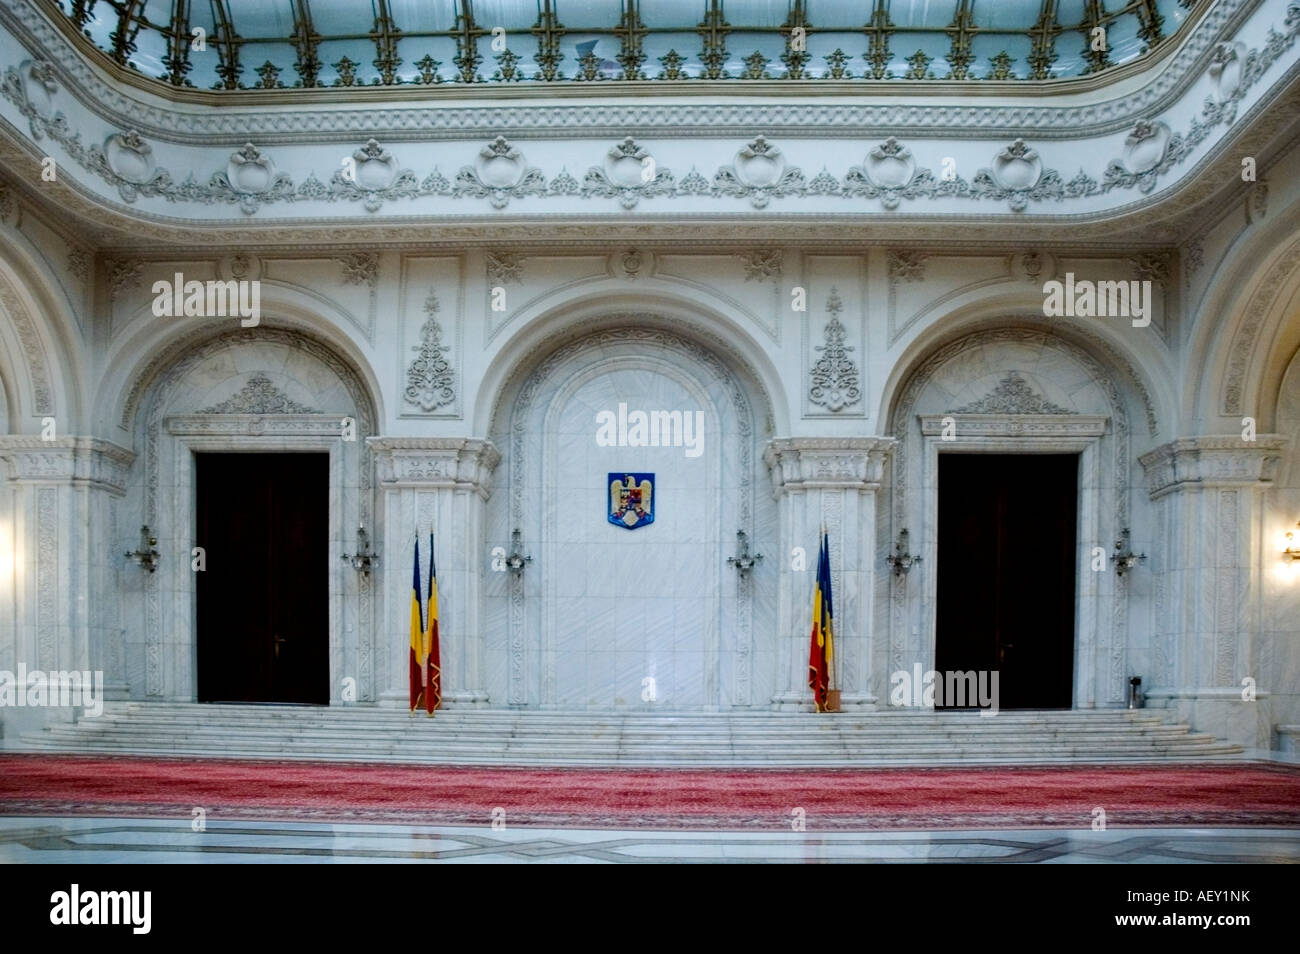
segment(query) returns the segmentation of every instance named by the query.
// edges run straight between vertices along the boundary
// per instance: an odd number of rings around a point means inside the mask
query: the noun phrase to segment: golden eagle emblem
[[[629,529],[635,529],[654,521],[653,495],[654,473],[609,473],[608,478],[609,499],[608,518],[610,523]]]

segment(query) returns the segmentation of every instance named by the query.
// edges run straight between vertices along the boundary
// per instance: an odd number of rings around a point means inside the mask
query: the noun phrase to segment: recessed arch
[[[628,293],[626,285],[586,289],[579,297],[567,292],[537,302],[532,312],[515,319],[516,331],[502,341],[490,358],[479,387],[473,417],[474,433],[491,433],[496,428],[506,394],[546,352],[604,328],[640,326],[657,329],[693,340],[726,362],[755,389],[761,406],[756,425],[771,435],[788,433],[791,425],[789,402],[780,373],[764,350],[742,324],[719,308],[658,290]]]

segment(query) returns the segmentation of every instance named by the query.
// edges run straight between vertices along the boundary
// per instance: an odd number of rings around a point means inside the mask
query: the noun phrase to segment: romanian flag
[[[412,714],[418,706],[423,690],[423,673],[427,656],[424,644],[424,630],[421,600],[421,587],[418,545],[418,538],[414,547],[413,589],[410,622],[410,661],[409,665],[410,687],[410,707]]]
[[[434,540],[432,532],[430,538],[430,566],[429,564],[427,629],[425,635],[424,648],[427,659],[426,665],[425,682],[426,687],[425,700],[426,711],[431,715],[435,709],[440,707],[441,699],[441,680],[439,638],[439,610],[434,548]]]
[[[833,653],[833,612],[828,538],[824,529],[819,553],[816,583],[814,588],[809,669],[809,685],[812,690],[817,712],[826,711]]]

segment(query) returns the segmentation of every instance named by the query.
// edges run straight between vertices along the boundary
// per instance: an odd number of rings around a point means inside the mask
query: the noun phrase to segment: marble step
[[[793,712],[699,713],[595,713],[579,710],[532,712],[463,709],[440,711],[435,720],[394,709],[337,707],[204,705],[181,703],[131,703],[108,703],[103,716],[27,734],[10,747],[33,751],[170,756],[274,758],[440,764],[776,766],[819,765],[1001,764],[1231,759],[1242,750],[1163,719],[1161,712],[1130,710],[1008,712],[989,718],[970,711],[886,710],[824,715]]]

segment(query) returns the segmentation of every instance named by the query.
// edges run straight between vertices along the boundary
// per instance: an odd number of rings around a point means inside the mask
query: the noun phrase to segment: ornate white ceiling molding
[[[295,104],[294,109],[221,103],[220,108],[197,108],[191,103],[173,106],[155,94],[111,78],[76,49],[49,15],[27,0],[0,0],[0,24],[21,37],[37,58],[51,62],[60,83],[79,87],[84,102],[95,103],[106,122],[168,139],[209,140],[228,144],[234,136],[280,142],[317,142],[372,134],[390,139],[461,139],[474,135],[624,136],[631,127],[643,135],[719,134],[744,136],[759,127],[770,134],[845,137],[866,126],[895,131],[924,129],[930,135],[960,134],[961,129],[999,137],[1096,134],[1121,130],[1141,115],[1162,112],[1211,66],[1214,45],[1269,0],[1220,0],[1209,8],[1171,56],[1150,64],[1140,75],[1150,75],[1150,81],[1114,99],[1078,105],[1042,105],[1045,99],[1080,85],[1071,79],[1044,84],[1029,95],[1011,85],[997,85],[998,99],[962,105],[899,102],[901,91],[938,97],[969,86],[940,91],[930,84],[891,81],[888,86],[846,82],[833,90],[856,101],[826,103],[823,85],[794,86],[771,97],[777,102],[701,103],[687,93],[674,102],[640,103],[602,87],[575,103],[494,102],[498,96],[510,97],[510,89],[469,90],[452,83],[447,92],[459,105],[471,93],[478,101],[472,105],[434,106],[428,88],[409,106],[382,106],[370,101],[347,107],[292,98],[293,92],[263,97],[279,106]],[[865,89],[891,97],[887,103],[861,103]],[[382,101],[389,103],[406,91],[385,87]],[[664,97],[665,89],[641,89],[628,92]],[[794,102],[806,94],[823,102]],[[734,99],[734,89],[716,93]]]
[[[812,126],[805,117],[786,148],[761,134],[746,141],[727,163],[725,156],[737,146],[723,138],[699,142],[702,163],[715,156],[712,175],[694,168],[678,181],[635,138],[625,137],[590,168],[581,187],[565,168],[545,170],[526,161],[519,147],[499,134],[450,180],[438,170],[403,169],[392,152],[373,137],[350,153],[325,184],[311,170],[321,153],[283,143],[284,136],[264,134],[281,145],[274,150],[247,142],[240,150],[211,158],[217,169],[203,170],[203,143],[150,142],[139,130],[141,115],[99,142],[88,142],[58,106],[65,97],[48,62],[29,59],[5,69],[0,93],[28,122],[34,139],[55,141],[87,177],[84,185],[154,214],[175,207],[175,218],[195,221],[200,208],[224,209],[227,223],[246,217],[337,218],[355,203],[369,214],[464,215],[463,202],[484,199],[494,210],[527,200],[529,213],[544,214],[553,199],[569,211],[579,204],[616,198],[625,211],[651,196],[677,209],[732,215],[745,211],[728,200],[742,200],[755,211],[784,204],[775,200],[801,199],[798,212],[824,216],[843,204],[848,212],[968,214],[967,204],[993,202],[1013,213],[1056,214],[1055,205],[1095,215],[1136,205],[1124,192],[1149,193],[1213,144],[1213,137],[1237,122],[1239,108],[1267,75],[1275,86],[1300,74],[1293,52],[1300,32],[1300,2],[1289,5],[1280,31],[1270,26],[1265,44],[1255,50],[1238,41],[1217,43],[1210,52],[1204,77],[1213,90],[1196,116],[1132,121],[1117,154],[1073,175],[1050,166],[1043,150],[1051,145],[1060,164],[1077,154],[1098,155],[1097,144],[1078,140],[1063,151],[1050,124],[1032,129],[1043,144],[999,141],[987,131],[998,106],[981,107],[983,133],[978,144],[964,144],[966,167],[973,168],[985,141],[991,158],[967,180],[944,160],[940,169],[925,169],[897,136],[870,147],[862,164],[812,175],[789,157],[796,144],[806,150]],[[747,129],[763,124],[764,111],[786,104],[746,104]],[[837,130],[883,125],[850,116],[839,107]],[[533,151],[573,156],[573,147],[529,143]],[[623,104],[622,128],[638,125],[636,103]],[[927,149],[934,153],[933,128],[918,122]],[[455,155],[444,145],[436,154],[445,160]],[[584,116],[583,131],[590,136],[591,116]],[[672,109],[702,108],[682,102]],[[306,110],[323,118],[329,110]],[[1080,137],[1077,124],[1066,131]]]

